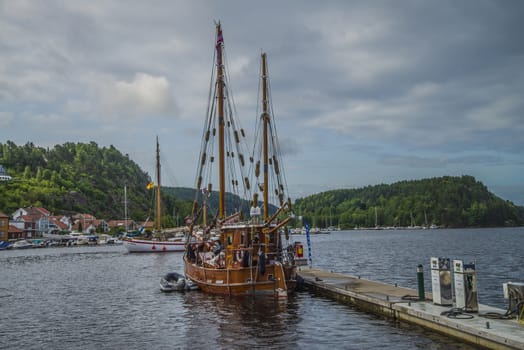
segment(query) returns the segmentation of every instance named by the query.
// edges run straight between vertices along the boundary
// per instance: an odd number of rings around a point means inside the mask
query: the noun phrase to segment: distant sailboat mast
[[[159,144],[158,137],[157,135],[156,142],[156,165],[157,189],[156,196],[157,194],[156,201],[156,208],[157,216],[156,214],[157,228],[157,232],[161,232],[161,225],[160,221],[161,217],[161,176],[160,157]]]
[[[127,186],[125,183],[124,188],[124,225],[125,233],[129,232],[128,231],[127,218]]]

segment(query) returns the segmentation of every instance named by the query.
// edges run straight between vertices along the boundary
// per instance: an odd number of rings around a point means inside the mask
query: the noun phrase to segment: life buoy
[[[218,266],[221,268],[225,268],[226,259],[225,254],[226,253],[222,252],[218,255]]]
[[[244,251],[239,249],[240,250],[237,250],[235,255],[236,261],[240,262],[242,261],[245,254],[245,252]]]

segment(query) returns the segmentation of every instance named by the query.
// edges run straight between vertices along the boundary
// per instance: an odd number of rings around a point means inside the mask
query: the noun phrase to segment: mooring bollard
[[[419,264],[417,267],[417,272],[418,292],[418,296],[421,301],[425,300],[425,293],[424,282],[423,265]]]

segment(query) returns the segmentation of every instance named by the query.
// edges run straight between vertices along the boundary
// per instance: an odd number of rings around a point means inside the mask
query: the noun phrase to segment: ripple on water
[[[0,325],[0,344],[7,349],[69,349],[73,348],[92,349],[201,348],[232,349],[256,348],[273,349],[373,349],[380,347],[391,349],[473,349],[468,346],[417,327],[366,314],[350,307],[304,292],[290,296],[286,302],[277,302],[271,298],[233,298],[210,295],[198,292],[163,294],[158,289],[159,277],[170,271],[183,271],[182,254],[127,254],[122,246],[102,247],[53,248],[0,252]],[[508,278],[524,282],[522,270],[516,259],[524,242],[524,230],[454,230],[390,232],[338,232],[311,237],[313,266],[412,288],[416,287],[416,265],[425,264],[426,289],[429,290],[429,257],[446,255],[454,258],[477,259],[480,302],[505,306],[500,285]],[[472,242],[468,247],[461,244],[466,239]]]

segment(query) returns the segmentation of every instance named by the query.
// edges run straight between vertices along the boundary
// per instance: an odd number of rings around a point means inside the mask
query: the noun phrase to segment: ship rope
[[[251,198],[251,191],[248,179],[248,172],[245,165],[247,155],[249,154],[247,146],[246,137],[244,130],[240,124],[239,120],[235,118],[238,114],[234,100],[233,92],[229,87],[230,78],[229,71],[225,68],[224,73],[225,80],[226,110],[225,115],[228,116],[226,127],[230,127],[232,132],[227,133],[230,150],[230,155],[232,158],[236,157],[236,160],[229,163],[231,167],[230,170],[232,186],[232,192],[236,194],[241,198]],[[233,164],[238,164],[240,172],[240,179],[234,177],[236,173],[233,168]],[[223,53],[224,62],[227,62],[227,53],[224,48]],[[236,151],[234,157],[232,152]],[[238,185],[242,183],[242,187]],[[237,210],[241,210],[240,206]]]
[[[279,167],[278,171],[276,174],[276,182],[279,188],[280,193],[284,196],[287,194],[287,188],[288,190],[287,181],[285,175],[283,157],[282,153],[280,151],[281,149],[279,140],[277,136],[276,118],[273,117],[270,124],[271,132],[271,140],[272,148],[276,152],[274,154],[278,163],[275,165]],[[269,112],[271,116],[276,116],[273,107],[271,93],[271,82],[268,76],[267,82],[268,88]],[[287,198],[282,198],[290,202],[289,197]],[[280,202],[281,207],[283,205],[282,200]]]
[[[269,73],[269,69],[266,65],[266,75],[267,97],[268,113],[270,117],[269,121],[268,136],[268,153],[269,159],[268,170],[269,180],[268,189],[271,203],[282,207],[286,201],[291,201],[287,198],[287,183],[283,166],[282,155],[279,149],[281,149],[277,135],[275,118],[274,117],[275,114],[272,103]],[[257,103],[256,116],[257,121],[255,129],[255,144],[251,158],[253,162],[250,169],[250,172],[256,180],[257,189],[261,192],[263,185],[263,180],[258,180],[263,173],[263,166],[262,162],[263,156],[263,145],[261,141],[262,137],[263,121],[260,116],[262,112],[261,99],[259,98]],[[261,87],[262,83],[259,83],[258,96],[262,96]],[[262,69],[260,66],[259,71],[259,80],[262,81]]]
[[[247,170],[245,164],[248,153],[245,133],[239,122],[232,92],[229,86],[230,77],[227,68],[227,58],[225,48],[222,48],[224,112],[224,146],[226,170],[226,191],[233,194],[237,195],[240,201],[235,203],[228,199],[227,204],[235,208],[226,208],[229,212],[242,210],[242,199],[249,199],[251,195]],[[193,209],[193,218],[196,214],[201,195],[208,195],[214,190],[213,182],[218,182],[217,176],[213,170],[219,164],[217,155],[218,149],[218,84],[216,77],[217,54],[215,49],[214,52],[211,78],[209,87],[207,111],[201,138],[201,146],[195,180],[196,188]]]

